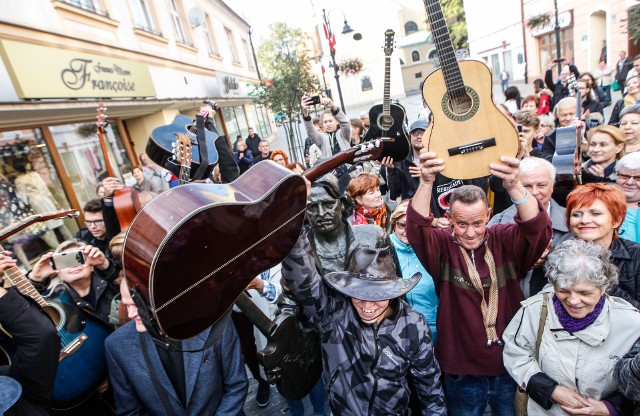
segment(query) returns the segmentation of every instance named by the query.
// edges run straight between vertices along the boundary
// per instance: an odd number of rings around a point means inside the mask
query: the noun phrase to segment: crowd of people
[[[443,414],[456,415],[513,415],[521,402],[528,414],[622,415],[640,411],[640,312],[640,111],[639,56],[631,61],[623,51],[614,69],[601,62],[594,74],[582,73],[570,62],[551,63],[544,78],[533,81],[535,94],[522,98],[505,70],[499,75],[505,97],[504,113],[518,128],[520,149],[517,155],[504,155],[490,165],[490,176],[464,180],[443,176],[444,160],[428,150],[428,130],[434,120],[425,113],[404,122],[410,149],[405,159],[345,164],[307,185],[306,221],[290,253],[276,266],[253,277],[246,289],[254,303],[264,302],[272,317],[285,311],[295,316],[300,329],[317,333],[323,375],[309,382],[313,415]],[[110,332],[102,347],[104,378],[70,408],[56,401],[56,373],[60,355],[73,341],[43,315],[21,287],[0,288],[0,323],[10,334],[0,345],[11,344],[12,363],[0,367],[1,404],[9,415],[60,414],[241,415],[247,398],[247,369],[258,384],[255,403],[261,408],[270,405],[271,384],[283,381],[261,363],[252,319],[236,307],[199,335],[180,341],[165,338],[139,292],[123,274],[123,250],[126,232],[112,199],[124,186],[119,178],[106,178],[97,187],[97,198],[83,206],[84,228],[37,261],[26,275],[27,286],[55,301],[63,292],[72,307],[89,314]],[[251,128],[229,146],[226,136],[217,137],[218,167],[204,182],[230,183],[266,159],[298,174],[362,142],[371,123],[366,112],[350,119],[329,97],[321,99],[321,116],[313,118],[311,97],[303,96],[299,104],[306,134],[305,161],[294,161],[283,149],[274,149]],[[177,174],[140,155],[140,164],[131,170],[141,205],[180,183]],[[581,133],[579,176],[583,184],[567,188],[558,178],[555,154],[558,137],[567,126]],[[57,270],[51,259],[63,253],[80,253],[83,262]],[[14,274],[16,263],[9,250],[0,252],[0,270]],[[304,400],[286,396],[290,414],[305,415]],[[613,80],[623,97],[612,103]],[[205,125],[210,129],[214,110],[208,110]],[[604,120],[604,109],[613,104],[610,120]]]

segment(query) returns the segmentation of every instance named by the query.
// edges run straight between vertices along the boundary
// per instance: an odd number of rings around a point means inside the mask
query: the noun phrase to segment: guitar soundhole
[[[447,92],[442,96],[441,107],[446,116],[453,121],[460,122],[466,121],[472,118],[478,112],[480,98],[475,90],[467,86],[466,85],[464,91]]]
[[[382,130],[388,130],[393,126],[394,122],[393,117],[390,115],[386,115],[384,114],[380,116],[379,121],[379,125]]]
[[[473,105],[473,99],[466,93],[461,93],[449,97],[448,103],[450,111],[454,114],[459,116],[468,113],[472,109]]]

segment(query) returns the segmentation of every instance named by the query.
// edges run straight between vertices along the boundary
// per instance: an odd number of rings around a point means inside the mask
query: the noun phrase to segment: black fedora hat
[[[348,271],[332,272],[323,276],[325,282],[335,290],[346,296],[366,301],[380,301],[393,299],[401,296],[413,288],[418,282],[422,276],[420,272],[407,279],[397,276],[393,255],[390,247],[376,248],[360,246],[355,248],[351,255]]]

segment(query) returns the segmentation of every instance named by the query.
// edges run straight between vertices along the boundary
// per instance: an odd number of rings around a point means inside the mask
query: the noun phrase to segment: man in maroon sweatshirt
[[[485,193],[479,187],[468,185],[456,189],[451,195],[449,216],[452,229],[433,228],[429,203],[436,174],[444,169],[444,161],[424,148],[420,155],[421,178],[419,186],[407,211],[407,236],[418,257],[434,280],[439,300],[437,323],[439,329],[436,356],[445,375],[445,388],[450,415],[482,415],[488,402],[494,415],[512,415],[516,385],[504,368],[502,357],[503,346],[501,336],[507,325],[518,310],[524,297],[518,279],[526,273],[543,253],[552,236],[551,222],[545,210],[519,181],[519,159],[501,156],[501,163],[490,164],[491,174],[502,179],[504,187],[517,209],[516,223],[502,224],[486,229],[491,213]]]

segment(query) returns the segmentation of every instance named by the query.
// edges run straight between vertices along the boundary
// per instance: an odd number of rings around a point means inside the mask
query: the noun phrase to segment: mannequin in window
[[[30,206],[17,196],[14,185],[0,173],[0,228],[6,227],[34,214]],[[53,249],[57,247],[58,243],[54,233],[50,230],[45,223],[35,223],[17,234],[10,237],[5,240],[13,245],[13,251],[18,259],[25,267],[29,268],[29,261],[23,247],[25,243],[34,238],[41,238]]]
[[[14,183],[18,197],[28,204],[36,214],[50,213],[59,210],[54,198],[46,184],[39,173],[31,170],[25,159],[21,158],[17,158],[13,163],[14,169],[20,174],[15,178]],[[62,237],[62,241],[73,237],[69,230],[65,226],[63,220],[59,219],[45,221],[47,226],[50,230],[58,229]]]

